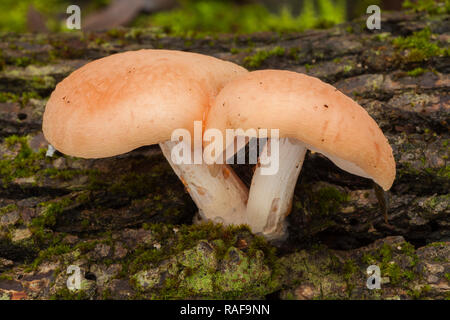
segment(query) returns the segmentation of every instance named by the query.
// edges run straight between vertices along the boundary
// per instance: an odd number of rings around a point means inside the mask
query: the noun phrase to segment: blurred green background
[[[366,14],[366,8],[372,4],[378,5],[384,10],[400,10],[402,5],[413,6],[418,10],[423,6],[428,6],[435,1],[429,0],[407,0],[405,4],[400,0],[385,1],[381,0],[364,0],[360,1],[338,0],[180,0],[95,0],[91,1],[51,0],[0,0],[0,31],[31,32],[56,32],[65,31],[65,20],[68,16],[65,9],[72,4],[79,5],[81,9],[83,30],[104,30],[122,26],[137,27],[155,27],[160,28],[167,33],[177,35],[198,35],[224,33],[246,33],[270,31],[284,32],[327,27]],[[448,10],[449,0],[445,0],[445,10]]]

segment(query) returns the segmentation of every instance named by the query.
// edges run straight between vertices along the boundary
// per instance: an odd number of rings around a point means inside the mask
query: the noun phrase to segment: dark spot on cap
[[[325,108],[329,108],[329,106],[325,104],[324,105]]]

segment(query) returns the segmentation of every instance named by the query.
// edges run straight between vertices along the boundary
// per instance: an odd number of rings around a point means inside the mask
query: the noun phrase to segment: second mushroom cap
[[[270,129],[279,129],[280,138],[292,138],[300,141],[309,149],[323,154],[341,168],[353,174],[372,179],[386,190],[390,188],[395,177],[395,163],[390,145],[380,129],[364,108],[332,86],[316,78],[294,72],[278,70],[263,70],[248,73],[238,77],[226,85],[216,98],[208,114],[206,129],[212,128],[222,130],[240,128],[244,130],[261,128]]]

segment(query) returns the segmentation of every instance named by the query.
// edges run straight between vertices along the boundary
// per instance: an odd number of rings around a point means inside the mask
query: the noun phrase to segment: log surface
[[[368,31],[362,19],[328,29],[294,34],[257,34],[246,36],[227,35],[197,39],[174,38],[153,30],[115,29],[107,32],[40,35],[1,33],[0,57],[0,298],[13,299],[80,298],[84,299],[123,298],[284,298],[310,299],[314,298],[401,299],[449,297],[450,248],[449,189],[449,48],[450,30],[449,15],[398,12],[382,16],[382,31]],[[97,160],[76,159],[56,153],[53,157],[45,157],[47,144],[41,132],[42,116],[46,101],[58,82],[85,63],[114,53],[144,48],[173,49],[203,53],[240,64],[250,69],[277,68],[307,73],[334,85],[362,105],[379,124],[393,148],[397,166],[397,177],[389,195],[388,224],[386,224],[370,181],[345,173],[319,154],[308,154],[296,188],[292,212],[289,216],[289,238],[281,244],[267,244],[244,229],[226,229],[210,226],[191,226],[196,208],[157,147],[145,147],[117,157]],[[72,264],[82,267],[83,289],[72,292],[66,288],[66,267]],[[366,268],[370,264],[380,265],[383,279],[380,290],[368,290]],[[250,182],[252,169],[247,166],[233,166],[246,183]]]

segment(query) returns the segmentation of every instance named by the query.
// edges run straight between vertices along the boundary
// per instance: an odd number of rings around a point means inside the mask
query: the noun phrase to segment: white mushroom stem
[[[307,150],[304,144],[294,139],[284,138],[279,140],[279,156],[271,157],[270,154],[271,139],[268,139],[259,157],[258,164],[253,176],[247,206],[247,210],[246,215],[248,224],[254,233],[261,234],[271,240],[283,238],[286,234],[286,230],[285,217],[290,213],[295,186],[304,160],[305,154]],[[262,175],[263,168],[270,166],[269,161],[279,161],[278,172],[272,175]]]
[[[199,210],[199,214],[202,219],[226,225],[235,224],[243,224],[245,219],[246,203],[248,196],[248,192],[247,188],[228,165],[224,164],[216,164],[213,171],[206,163],[200,164],[175,164],[172,160],[171,155],[172,149],[178,142],[167,141],[159,144],[165,157],[170,164],[174,171],[183,183]]]

